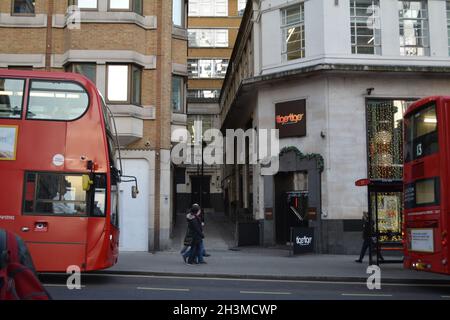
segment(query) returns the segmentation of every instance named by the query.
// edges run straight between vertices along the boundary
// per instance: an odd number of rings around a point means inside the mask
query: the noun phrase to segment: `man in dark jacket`
[[[204,237],[201,221],[198,215],[200,211],[200,207],[194,204],[191,209],[191,212],[187,214],[187,219],[189,232],[192,236],[191,249],[190,255],[187,263],[191,265],[197,263],[204,263],[203,258],[201,254],[201,242]]]
[[[355,260],[355,262],[362,263],[362,261],[366,253],[367,249],[371,250],[372,237],[373,229],[373,223],[374,222],[370,223],[368,213],[364,211],[363,216],[363,243],[360,254],[359,259]],[[380,253],[380,260],[384,262],[384,258],[383,258]],[[368,254],[371,254],[370,250]]]

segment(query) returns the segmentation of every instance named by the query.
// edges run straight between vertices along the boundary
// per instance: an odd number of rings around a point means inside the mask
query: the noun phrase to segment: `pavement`
[[[354,262],[356,256],[342,255],[311,254],[291,256],[289,250],[274,248],[250,247],[243,247],[230,250],[209,250],[211,256],[206,258],[207,264],[197,265],[188,265],[184,263],[179,252],[167,251],[153,253],[131,252],[121,252],[118,263],[113,267],[102,272],[109,273],[183,277],[192,276],[216,278],[234,278],[257,279],[321,281],[366,282],[369,275],[366,273],[368,265],[367,261],[361,264]],[[450,276],[409,270],[405,270],[400,262],[395,264],[380,264],[381,272],[381,281],[387,283],[450,284]]]
[[[206,258],[207,264],[197,265],[188,265],[184,263],[180,253],[186,228],[183,215],[177,216],[177,224],[173,231],[172,243],[167,250],[153,253],[145,252],[120,252],[118,263],[114,266],[101,272],[106,273],[185,277],[190,276],[217,278],[237,278],[287,280],[320,281],[366,282],[369,275],[367,274],[368,258],[361,264],[355,262],[356,256],[344,255],[314,254],[292,255],[287,246],[269,247],[236,247],[234,241],[233,224],[229,222],[223,214],[211,212],[206,218],[205,233],[205,244],[207,252],[212,255]],[[409,270],[404,270],[402,263],[380,264],[382,282],[403,283],[450,284],[450,276]],[[393,257],[385,256],[385,259],[399,259],[399,257]]]

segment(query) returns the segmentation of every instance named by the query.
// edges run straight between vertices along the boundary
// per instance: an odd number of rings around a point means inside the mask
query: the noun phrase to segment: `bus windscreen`
[[[419,110],[405,119],[405,162],[409,162],[438,152],[438,129],[437,122],[436,105],[433,104]]]

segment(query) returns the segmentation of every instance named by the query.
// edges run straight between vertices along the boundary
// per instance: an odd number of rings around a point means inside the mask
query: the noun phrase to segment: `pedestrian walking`
[[[188,232],[192,237],[191,243],[190,247],[191,247],[189,251],[184,253],[187,258],[187,264],[191,265],[196,264],[207,263],[203,259],[201,252],[201,243],[204,236],[202,228],[201,221],[199,216],[200,208],[197,204],[194,204],[191,209],[187,216],[188,228]]]
[[[363,214],[363,218],[362,222],[363,226],[363,242],[359,258],[354,261],[361,264],[366,253],[367,249],[369,249],[369,254],[371,254],[371,246],[373,243],[373,239],[372,235],[373,229],[373,223],[374,222],[370,223],[368,214],[369,213],[365,212]],[[384,262],[384,258],[383,258],[380,253],[380,260]]]

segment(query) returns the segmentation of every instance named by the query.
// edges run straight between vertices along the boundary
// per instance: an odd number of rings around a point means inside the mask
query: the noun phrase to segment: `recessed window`
[[[143,1],[141,0],[109,0],[109,10],[114,11],[132,11],[140,15],[144,14],[143,13]]]
[[[96,10],[98,7],[98,0],[69,0],[69,6],[75,5],[78,6],[79,9],[92,10]]]
[[[352,54],[381,54],[381,35],[379,11],[379,0],[351,0],[350,5],[351,28],[351,32]]]
[[[172,76],[172,111],[178,113],[183,113],[184,111],[184,91],[185,87],[184,82],[184,78],[176,76]]]
[[[130,10],[130,0],[110,0],[110,9],[115,10]]]
[[[22,14],[27,15],[31,15],[35,14],[35,0],[13,0],[12,3],[12,13],[15,14],[21,15]]]
[[[220,94],[220,89],[193,89],[188,91],[188,98],[197,98],[210,99],[219,98]]]
[[[21,118],[24,89],[25,80],[0,78],[0,118]]]
[[[173,0],[173,10],[172,14],[173,18],[173,24],[176,26],[183,28],[185,27],[185,0]]]
[[[429,25],[428,16],[427,1],[411,0],[413,1],[399,1],[398,3],[400,27],[400,54],[403,56],[429,56],[430,52],[429,37]]]
[[[142,69],[134,65],[107,65],[107,100],[111,103],[122,103],[140,105],[141,103],[141,81]]]
[[[77,73],[82,75],[86,77],[91,80],[95,85],[96,81],[96,64],[94,63],[71,63],[67,69],[67,71]]]
[[[27,114],[27,119],[46,120],[63,120],[68,121],[77,119],[84,114],[88,107],[89,101],[88,95],[84,88],[77,84],[72,82],[52,81],[40,81],[32,81],[29,96],[29,100]]]
[[[228,0],[189,0],[189,16],[228,16]]]
[[[188,74],[190,78],[224,78],[226,74],[229,61],[224,59],[188,59]]]
[[[300,4],[281,10],[282,26],[282,33],[283,47],[282,56],[284,61],[288,61],[306,57],[305,56],[305,35],[304,12],[304,4],[300,2]]]
[[[368,162],[368,178],[376,180],[401,180],[403,175],[403,114],[412,102],[411,100],[375,100],[368,100],[366,109],[367,115],[366,117]]]
[[[189,40],[188,43],[189,47],[228,47],[229,43],[228,42],[228,29],[188,29],[188,36]]]
[[[247,2],[247,0],[237,0],[238,2],[238,16],[243,16],[243,14],[244,14]]]

